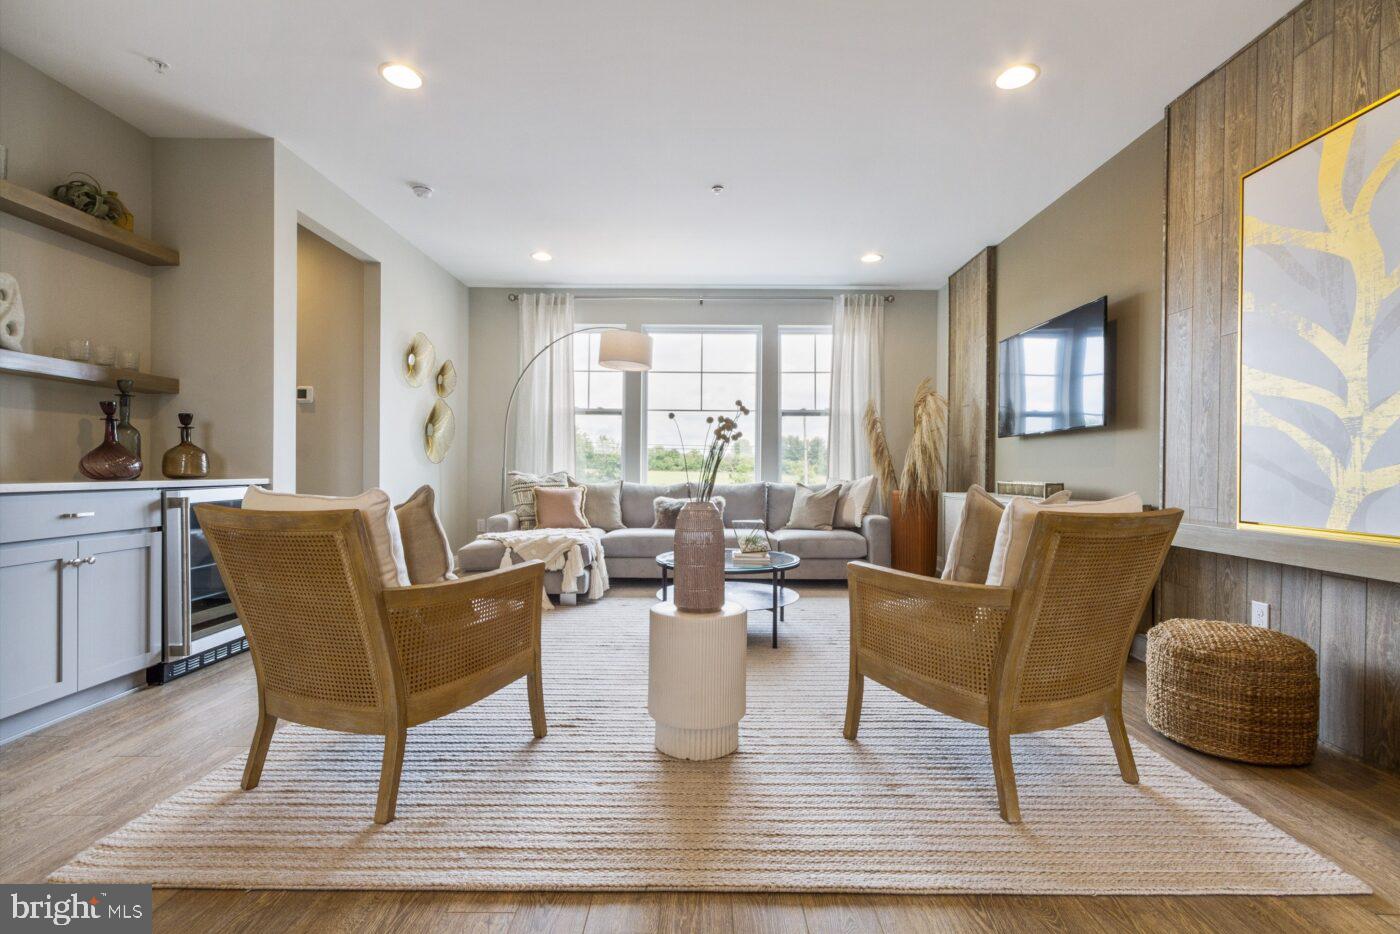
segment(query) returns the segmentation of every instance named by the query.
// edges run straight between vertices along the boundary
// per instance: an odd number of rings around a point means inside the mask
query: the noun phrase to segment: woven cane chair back
[[[384,674],[388,667],[386,635],[377,600],[379,586],[368,570],[370,552],[362,519],[357,511],[299,512],[262,512],[203,505],[195,507],[249,640],[262,690],[290,701],[370,713],[384,706],[383,698],[392,690]]]
[[[1097,514],[1043,513],[1037,517],[1022,582],[1013,605],[1005,664],[1011,667],[1006,683],[1018,685],[1013,702],[1016,708],[1055,704],[1118,689],[1128,650],[1182,514],[1176,509],[1134,514]]]

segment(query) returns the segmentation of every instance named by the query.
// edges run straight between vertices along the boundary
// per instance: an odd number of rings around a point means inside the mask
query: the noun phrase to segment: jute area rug
[[[1138,744],[1139,786],[1122,783],[1102,722],[1012,740],[1024,823],[1014,827],[999,820],[985,731],[937,714],[869,682],[860,739],[841,738],[847,671],[845,595],[827,591],[790,607],[778,650],[769,647],[767,614],[750,614],[748,709],[737,754],[711,762],[674,761],[655,751],[646,704],[648,600],[617,597],[544,615],[544,687],[550,734],[538,742],[531,737],[523,680],[461,713],[411,730],[396,821],[383,827],[371,823],[382,740],[292,726],[278,729],[258,789],[240,791],[241,756],[86,850],[54,875],[54,881],[230,888],[687,890],[1075,894],[1328,894],[1369,892],[1369,888],[1328,860]]]

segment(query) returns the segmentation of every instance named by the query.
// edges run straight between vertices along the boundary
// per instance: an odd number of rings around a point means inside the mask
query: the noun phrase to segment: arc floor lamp
[[[652,337],[644,332],[626,330],[612,326],[595,326],[577,329],[555,339],[544,346],[524,365],[509,395],[503,423],[501,482],[501,510],[506,510],[509,427],[513,403],[521,383],[535,362],[556,344],[581,333],[601,331],[598,365],[603,368],[625,372],[641,372],[650,370],[652,365]]]

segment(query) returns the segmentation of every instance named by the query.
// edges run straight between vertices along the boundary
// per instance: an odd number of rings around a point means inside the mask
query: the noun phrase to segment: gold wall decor
[[[1400,92],[1394,93],[1241,177],[1239,518],[1241,522],[1400,540],[1400,168]]]
[[[404,354],[404,376],[410,386],[417,387],[423,385],[429,373],[432,372],[435,361],[435,350],[433,344],[423,332],[416,332]]]
[[[455,416],[452,409],[443,400],[437,399],[425,425],[425,450],[430,461],[436,464],[442,462],[451,446],[455,436]]]
[[[436,378],[436,391],[438,396],[445,399],[454,391],[457,385],[457,375],[454,364],[449,360],[444,362],[438,371]]]

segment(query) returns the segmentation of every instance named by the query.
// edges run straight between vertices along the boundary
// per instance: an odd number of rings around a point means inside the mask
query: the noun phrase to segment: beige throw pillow
[[[840,493],[837,501],[833,523],[833,527],[860,530],[865,516],[869,513],[875,490],[875,479],[873,474],[859,479],[840,483]]]
[[[584,513],[589,525],[607,531],[613,531],[624,527],[621,510],[621,482],[614,482],[605,484],[587,484],[585,488],[587,492],[584,502]]]
[[[1136,492],[1106,500],[1074,504],[1051,504],[1018,497],[1012,500],[1003,513],[985,583],[994,586],[1018,586],[1036,517],[1041,512],[1134,513],[1142,511],[1142,499]]]
[[[1004,510],[1003,504],[992,496],[981,485],[972,485],[965,495],[961,518],[949,546],[941,579],[969,583],[982,583],[986,581]],[[1070,491],[1060,491],[1039,502],[1045,505],[1069,502]]]
[[[367,529],[375,563],[383,584],[390,587],[409,586],[411,581],[406,567],[400,530],[389,496],[383,490],[374,489],[353,497],[338,497],[276,492],[250,486],[242,503],[243,508],[264,511],[326,511],[356,509],[362,513]]]
[[[535,487],[562,487],[578,485],[566,471],[558,471],[545,475],[538,475],[517,471],[509,471],[508,476],[508,490],[512,506],[518,517],[520,530],[528,530],[536,527],[534,491]]]
[[[562,488],[541,486],[535,488],[534,495],[536,510],[536,528],[546,529],[557,528],[588,528],[588,523],[584,515],[585,489],[581,487],[566,487]]]
[[[841,485],[830,486],[823,489],[814,489],[798,484],[790,517],[786,528],[831,531],[841,490]]]
[[[431,485],[423,485],[394,510],[400,531],[405,562],[409,579],[415,585],[455,580],[453,555],[449,541],[435,511],[435,493]]]

